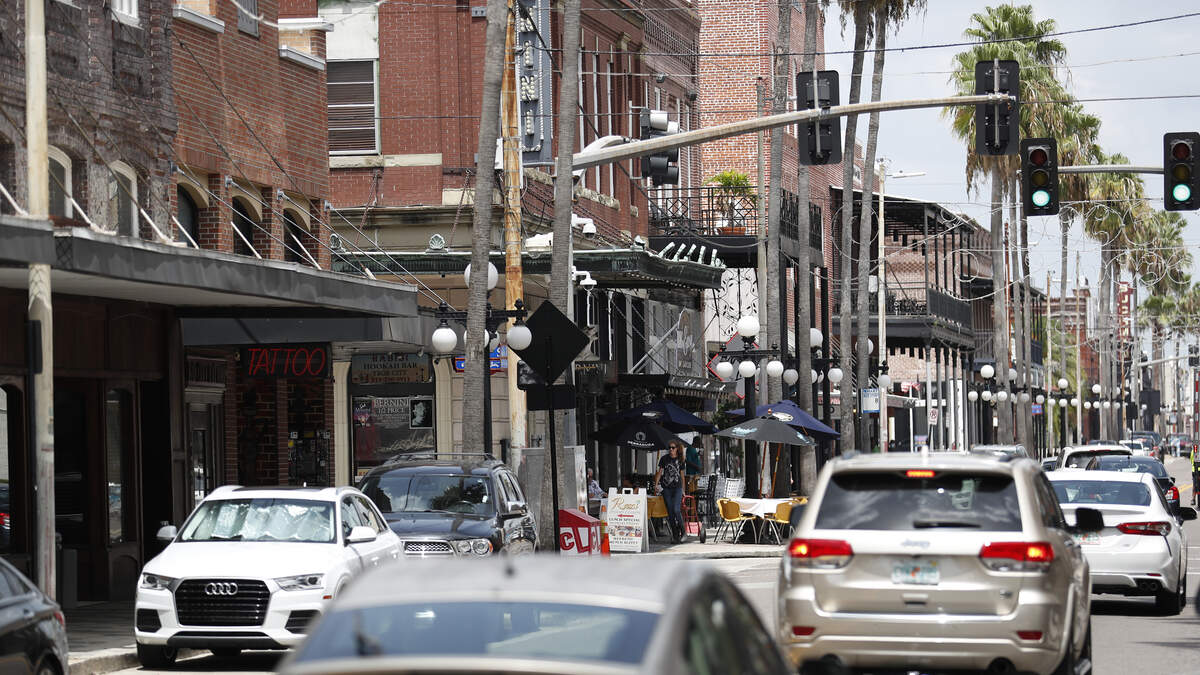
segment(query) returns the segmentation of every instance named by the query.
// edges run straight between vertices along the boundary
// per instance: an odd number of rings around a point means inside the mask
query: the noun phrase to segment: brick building
[[[53,307],[56,530],[60,536],[58,599],[67,608],[77,601],[131,598],[141,565],[162,547],[153,536],[162,521],[180,524],[196,500],[225,481],[261,484],[346,481],[346,462],[308,451],[320,443],[348,448],[347,342],[403,341],[416,312],[414,288],[331,272],[324,199],[328,196],[320,22],[315,19],[315,2],[293,3],[257,3],[266,21],[243,25],[230,3],[156,0],[46,2],[50,220],[22,217],[28,204],[23,1],[0,5],[0,143],[0,219],[0,345],[0,473],[8,522],[0,553],[26,571],[35,550],[55,544],[36,540],[30,459],[29,366],[34,355],[27,313],[31,263],[49,264]]]

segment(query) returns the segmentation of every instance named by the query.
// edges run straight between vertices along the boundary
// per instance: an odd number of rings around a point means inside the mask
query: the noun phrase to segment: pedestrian
[[[684,528],[681,512],[684,468],[682,459],[683,447],[682,441],[675,439],[668,442],[668,454],[660,458],[654,480],[659,487],[659,492],[664,500],[668,514],[668,525],[671,530],[674,543],[679,543],[682,539]]]
[[[1190,462],[1192,474],[1192,506],[1200,505],[1198,501],[1200,489],[1200,453],[1197,448],[1200,448],[1200,444],[1193,443],[1190,458]]]
[[[587,483],[587,488],[589,499],[599,500],[604,497],[605,493],[595,478],[594,469],[589,467],[586,471]]]

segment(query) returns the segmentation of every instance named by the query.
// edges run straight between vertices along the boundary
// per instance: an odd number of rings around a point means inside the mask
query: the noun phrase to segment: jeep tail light
[[[0,512],[0,527],[10,527],[10,514],[6,512]]]
[[[989,570],[1003,572],[1045,572],[1054,558],[1053,548],[1049,542],[991,542],[983,546],[979,555],[982,562]]]
[[[1171,532],[1171,526],[1169,522],[1161,521],[1152,521],[1150,522],[1131,522],[1118,524],[1116,529],[1125,534],[1137,535],[1166,536]]]
[[[788,545],[788,552],[794,566],[807,567],[819,569],[836,569],[844,567],[849,563],[853,556],[853,550],[848,542],[840,540],[810,539],[793,539]]]
[[[797,637],[811,636],[815,631],[815,627],[811,626],[792,626],[792,634]]]
[[[1172,501],[1178,501],[1180,497],[1178,488],[1175,486],[1170,486],[1166,492],[1166,499]]]
[[[1043,631],[1031,630],[1016,631],[1018,636],[1021,640],[1030,641],[1040,641],[1043,635]]]

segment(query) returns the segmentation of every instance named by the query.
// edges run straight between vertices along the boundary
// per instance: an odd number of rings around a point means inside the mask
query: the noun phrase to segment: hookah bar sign
[[[239,370],[245,377],[268,378],[328,378],[330,370],[330,358],[328,346],[321,344],[291,344],[287,345],[263,345],[240,348],[240,357]]]

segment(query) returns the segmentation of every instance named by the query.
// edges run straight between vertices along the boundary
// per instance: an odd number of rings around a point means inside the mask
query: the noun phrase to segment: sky
[[[1200,31],[1200,15],[1172,21],[1058,37],[1067,46],[1068,88],[1079,99],[1121,96],[1152,96],[1174,94],[1200,94],[1195,74],[1200,68],[1200,48],[1192,37]],[[881,114],[878,156],[889,161],[889,172],[926,172],[925,176],[888,180],[886,193],[938,202],[971,215],[985,227],[989,226],[989,182],[982,182],[975,193],[968,191],[965,180],[965,145],[951,134],[950,121],[941,117],[939,110],[911,110]],[[1100,142],[1106,153],[1121,152],[1137,165],[1162,166],[1162,136],[1165,132],[1200,130],[1200,98],[1166,101],[1084,102],[1086,110],[1102,119]],[[1054,19],[1060,32],[1198,12],[1200,4],[1175,0],[1140,2],[1109,0],[1032,1],[1037,19]],[[954,94],[949,78],[952,57],[966,47],[888,52],[884,72],[882,100],[930,98]],[[971,0],[928,0],[928,8],[888,35],[888,48],[962,41],[971,14],[1002,3]],[[1033,284],[1043,288],[1048,268],[1056,280],[1060,274],[1060,230],[1057,216],[1030,218],[1030,260]],[[1094,284],[1099,278],[1099,243],[1086,237],[1077,222],[1069,233],[1069,280],[1076,278],[1075,251],[1081,252],[1082,275]],[[826,51],[852,49],[853,25],[849,20],[843,36],[835,3],[826,21]],[[840,72],[843,104],[848,93],[852,59],[850,55],[827,55],[826,67]],[[1162,207],[1163,179],[1157,175],[1145,175],[1146,191],[1154,208]],[[1200,218],[1188,212],[1184,240],[1190,246],[1200,245]],[[871,53],[867,55],[862,99],[869,98]],[[859,122],[859,137],[866,145],[866,117]],[[1200,278],[1200,266],[1191,273]]]

